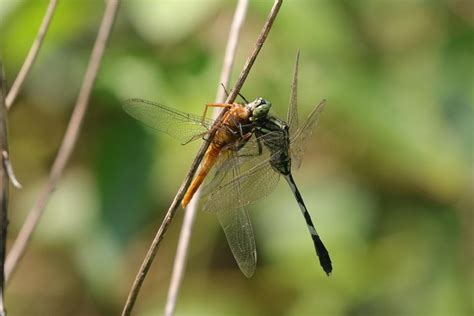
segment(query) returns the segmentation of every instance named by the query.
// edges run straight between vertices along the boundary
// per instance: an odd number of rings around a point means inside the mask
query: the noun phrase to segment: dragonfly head
[[[247,108],[251,111],[252,114],[251,119],[252,121],[264,118],[267,116],[271,107],[271,103],[268,101],[260,97],[258,97],[253,101],[247,104]]]

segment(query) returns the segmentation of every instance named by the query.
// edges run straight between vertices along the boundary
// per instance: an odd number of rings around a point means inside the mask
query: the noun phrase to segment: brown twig
[[[7,109],[10,109],[16,98],[38,54],[42,44],[57,5],[58,0],[50,0],[48,7],[42,21],[35,40],[32,45],[23,65],[16,78],[6,98],[6,105]]]
[[[6,168],[6,160],[3,155],[1,155],[0,174],[0,316],[6,315],[4,299],[5,278],[4,267],[6,252],[7,231],[8,219],[8,193],[9,195],[8,187],[9,183],[8,178],[8,174]],[[3,65],[0,59],[0,153],[8,153],[7,123],[5,99],[6,89]]]
[[[6,281],[8,281],[18,262],[24,253],[32,234],[35,229],[49,199],[51,193],[55,187],[71,155],[80,132],[82,123],[87,109],[90,96],[100,65],[108,39],[110,35],[118,7],[119,0],[107,0],[106,6],[99,30],[91,55],[90,59],[76,103],[59,150],[52,167],[48,181],[39,195],[24,224],[8,255],[6,262]]]
[[[160,244],[173,218],[186,191],[189,186],[206,151],[216,131],[216,126],[225,112],[223,110],[216,121],[215,125],[211,130],[209,137],[201,146],[193,162],[189,171],[186,176],[173,201],[169,208],[167,213],[150,246],[134,281],[128,296],[122,312],[122,316],[130,315],[144,280],[149,270],[158,250]],[[275,0],[274,4],[259,36],[257,40],[253,51],[247,60],[239,77],[235,85],[227,98],[225,103],[232,103],[243,85],[258,55],[272,26],[274,21],[281,6],[283,0]]]
[[[173,267],[168,295],[165,308],[165,316],[170,316],[174,315],[178,295],[184,274],[187,259],[187,255],[194,222],[197,211],[199,198],[200,194],[200,190],[198,190],[189,204],[186,209],[179,238],[177,250]],[[229,84],[232,69],[235,57],[236,50],[241,28],[245,19],[248,6],[248,0],[239,0],[235,12],[229,33],[224,60],[219,82],[225,86]],[[216,95],[216,103],[222,103],[225,99],[224,89],[219,85]],[[218,108],[214,108],[214,118],[217,118],[219,114]]]

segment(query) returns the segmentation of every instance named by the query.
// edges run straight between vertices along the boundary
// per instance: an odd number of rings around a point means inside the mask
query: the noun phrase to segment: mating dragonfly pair
[[[198,171],[182,201],[183,208],[187,205],[199,187],[204,183],[202,193],[205,211],[216,213],[237,263],[245,276],[250,277],[255,273],[257,259],[255,241],[252,227],[247,209],[248,205],[265,196],[274,190],[281,175],[288,182],[304,217],[323,270],[329,275],[332,270],[332,264],[328,253],[317,232],[301,195],[292,176],[291,169],[292,165],[299,167],[307,139],[311,134],[325,105],[325,100],[316,106],[302,126],[298,125],[297,95],[298,55],[297,56],[291,91],[287,122],[275,117],[269,113],[271,103],[260,97],[244,105],[236,104],[209,104],[205,107],[225,107],[227,111],[218,123],[204,118],[205,114],[201,117],[182,112],[159,104],[139,99],[130,99],[125,102],[124,107],[126,112],[149,127],[168,134],[185,144],[206,135],[215,127],[216,132],[205,155]]]

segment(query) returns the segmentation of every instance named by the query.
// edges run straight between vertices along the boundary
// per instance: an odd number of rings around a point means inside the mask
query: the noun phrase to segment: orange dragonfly
[[[124,107],[126,112],[149,127],[168,134],[185,144],[207,135],[214,126],[217,130],[196,174],[182,201],[182,206],[185,207],[206,178],[203,190],[203,211],[216,213],[229,245],[239,267],[246,277],[251,277],[256,270],[257,255],[254,235],[247,208],[251,204],[274,190],[281,175],[287,180],[303,215],[312,238],[316,252],[323,270],[329,275],[332,270],[332,263],[328,253],[318,234],[304,202],[292,176],[292,165],[298,168],[308,139],[317,123],[324,106],[324,101],[317,105],[302,126],[298,124],[297,101],[297,83],[298,55],[293,79],[289,110],[286,122],[270,114],[271,103],[261,97],[243,105],[237,104],[207,104],[205,114],[208,107],[224,107],[228,110],[219,122],[205,119],[205,115],[198,116],[179,111],[156,103],[139,99],[132,99],[125,102]]]
[[[207,103],[204,113],[202,117],[197,116],[176,110],[165,106],[161,104],[139,99],[131,99],[126,101],[123,106],[126,112],[149,127],[168,134],[185,144],[205,136],[211,129],[214,122],[205,118],[208,107],[216,107],[227,108],[226,112],[220,121],[217,125],[217,130],[205,155],[196,176],[184,196],[182,202],[182,206],[186,207],[202,183],[209,172],[223,152],[236,151],[243,147],[252,134],[253,126],[252,120],[266,116],[271,106],[269,102],[260,97],[244,105],[236,103],[231,104],[219,103]]]
[[[219,189],[219,184],[225,178],[238,176],[241,168],[246,165],[241,163],[246,159],[244,146],[249,144],[251,149],[255,147],[255,142],[252,138],[255,118],[264,118],[268,113],[271,106],[270,102],[260,97],[243,105],[235,103],[231,104],[212,103],[207,104],[203,116],[194,115],[165,106],[161,104],[141,99],[131,99],[124,102],[123,108],[129,115],[151,128],[163,132],[180,141],[183,145],[206,136],[215,125],[217,130],[195,176],[182,201],[182,206],[185,207],[206,178],[212,179],[203,187],[209,193]],[[240,268],[247,277],[253,275],[256,265],[256,246],[249,215],[246,207],[237,207],[230,209],[214,209],[207,207],[207,211],[215,212],[224,231],[229,245]],[[208,107],[218,107],[227,108],[227,111],[219,122],[204,118]],[[240,204],[238,200],[233,204]],[[212,171],[212,175],[207,174]]]

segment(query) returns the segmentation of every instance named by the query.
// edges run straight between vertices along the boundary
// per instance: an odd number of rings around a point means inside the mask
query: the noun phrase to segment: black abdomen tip
[[[316,235],[313,239],[314,241],[316,250],[320,263],[321,266],[328,276],[331,274],[332,270],[332,263],[329,254],[320,238]]]

